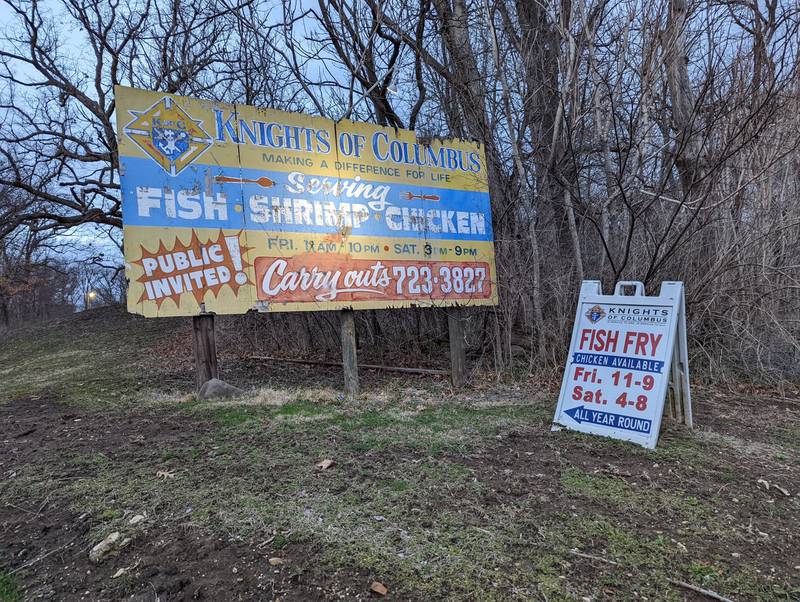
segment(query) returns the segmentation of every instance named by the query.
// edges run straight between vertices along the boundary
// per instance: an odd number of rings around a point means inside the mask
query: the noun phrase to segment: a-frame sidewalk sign
[[[683,282],[663,282],[658,296],[646,296],[642,282],[622,281],[617,283],[613,295],[603,295],[600,281],[582,281],[570,347],[552,430],[564,428],[628,441],[653,449],[658,440],[666,400],[669,391],[670,415],[689,427],[693,427],[687,344]],[[633,295],[624,295],[625,289],[633,289]]]

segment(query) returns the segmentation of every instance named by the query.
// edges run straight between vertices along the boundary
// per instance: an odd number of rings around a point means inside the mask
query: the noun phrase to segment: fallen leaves
[[[325,470],[329,468],[335,464],[334,460],[329,459],[325,459],[316,464],[316,467],[321,470]]]
[[[385,596],[388,592],[388,588],[382,583],[378,581],[373,581],[370,588],[371,591],[381,596]]]
[[[174,479],[175,477],[174,471],[160,470],[156,473],[157,478],[160,478],[165,480],[168,479]]]
[[[788,490],[779,485],[774,483],[770,483],[766,480],[762,478],[757,480],[757,487],[761,487],[763,485],[765,490],[768,491],[772,488],[778,491],[787,497],[790,497],[791,495]]]
[[[273,557],[269,558],[268,563],[272,566],[278,566],[283,565],[285,561],[281,558],[279,557]]]

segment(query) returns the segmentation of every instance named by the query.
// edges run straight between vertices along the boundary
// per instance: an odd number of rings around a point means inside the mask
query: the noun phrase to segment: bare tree
[[[337,0],[313,3],[215,0],[206,4],[143,0],[130,4],[62,0],[57,11],[44,12],[36,1],[5,0],[15,17],[0,48],[0,183],[17,192],[0,205],[0,238],[80,228],[91,222],[113,233],[121,224],[113,126],[113,85],[121,84],[416,129],[421,136],[462,136],[485,144],[493,214],[501,306],[491,312],[476,311],[470,320],[472,349],[493,361],[499,372],[512,364],[514,345],[527,348],[529,370],[555,369],[563,361],[579,281],[584,278],[643,280],[649,288],[668,278],[687,282],[695,357],[714,377],[753,364],[763,376],[787,375],[800,357],[800,278],[797,195],[799,134],[798,6],[784,2],[609,0],[556,1],[492,0]],[[400,344],[423,350],[442,333],[444,321],[440,312],[365,313],[363,323],[380,354]],[[336,332],[324,315],[270,317],[312,344],[310,332],[324,333],[324,345],[336,348]],[[65,26],[80,32],[80,41],[59,37]]]
[[[113,86],[121,84],[206,96],[219,84],[211,69],[228,60],[224,18],[232,9],[221,0],[201,5],[176,1],[154,3],[149,0],[121,4],[117,2],[62,0],[59,12],[44,11],[38,0],[3,0],[16,20],[8,26],[8,36],[0,47],[0,115],[0,184],[25,193],[26,202],[0,223],[0,237],[21,225],[30,225],[38,230],[72,228],[88,222],[120,227],[121,221],[116,138],[112,119],[115,108]]]

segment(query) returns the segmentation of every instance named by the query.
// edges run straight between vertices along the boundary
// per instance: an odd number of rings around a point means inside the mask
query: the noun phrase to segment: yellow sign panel
[[[497,296],[491,215],[484,151],[479,145],[461,140],[417,141],[413,132],[348,121],[334,122],[323,118],[187,98],[117,86],[116,96],[129,311],[149,316],[195,315],[201,312],[294,311],[351,308],[357,309],[441,305],[495,305]]]

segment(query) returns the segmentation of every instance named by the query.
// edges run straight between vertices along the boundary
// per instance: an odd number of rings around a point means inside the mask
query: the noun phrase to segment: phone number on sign
[[[487,299],[491,297],[491,286],[489,264],[480,262],[421,262],[374,259],[354,259],[342,254],[317,255],[305,254],[286,258],[256,257],[255,266],[259,299],[275,302],[306,302],[384,300],[453,299]]]
[[[454,292],[456,296],[463,294],[483,296],[487,275],[487,266],[474,267],[469,265],[440,265],[436,276],[430,266],[400,265],[392,267],[392,275],[396,282],[396,294],[401,296],[410,295],[432,295],[435,288],[439,290],[439,295],[448,295]]]

